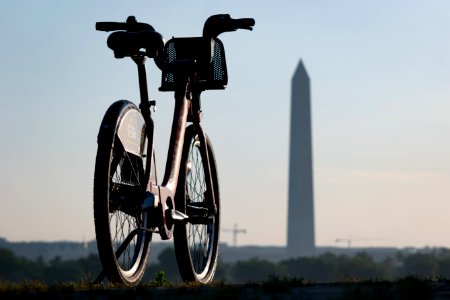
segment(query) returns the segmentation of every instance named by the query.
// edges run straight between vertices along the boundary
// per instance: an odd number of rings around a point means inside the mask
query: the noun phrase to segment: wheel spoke
[[[199,143],[195,142],[191,148],[188,163],[191,168],[186,180],[186,185],[189,202],[188,204],[193,203],[205,202],[205,198],[206,186],[203,163],[199,147]],[[188,245],[195,271],[199,274],[203,272],[208,262],[210,251],[209,246],[209,236],[211,233],[208,229],[206,224],[188,224]]]
[[[137,192],[132,192],[132,188],[135,190],[144,191],[140,181],[140,173],[138,170],[139,165],[137,162],[139,158],[130,155],[120,146],[117,151],[113,151],[114,155],[113,161],[117,162],[115,166],[115,170],[111,178],[112,188],[120,196],[125,197],[127,201],[136,201],[126,196],[128,189],[131,196],[138,194]],[[128,205],[116,198],[117,204],[112,206],[119,208],[110,214],[110,219],[111,229],[114,234],[112,241],[115,249],[118,249],[132,231],[138,227],[141,222],[141,213],[130,215],[133,211],[126,210],[121,211],[121,205]],[[125,270],[131,269],[138,257],[140,249],[137,244],[139,237],[134,237],[121,256],[117,258],[120,262],[120,266]],[[132,203],[127,206],[133,206]]]

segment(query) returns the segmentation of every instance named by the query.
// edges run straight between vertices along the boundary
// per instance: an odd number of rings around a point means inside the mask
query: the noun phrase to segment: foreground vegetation
[[[255,258],[250,260],[233,263],[220,263],[213,284],[206,287],[197,285],[187,285],[181,282],[179,277],[173,249],[168,248],[158,256],[158,261],[148,267],[145,277],[140,285],[131,289],[105,282],[101,284],[91,284],[101,268],[98,256],[94,255],[81,259],[66,261],[56,258],[48,262],[39,259],[35,261],[15,256],[10,250],[0,249],[0,299],[18,298],[73,299],[120,298],[179,299],[181,295],[183,299],[267,299],[268,294],[273,298],[328,299],[440,299],[450,296],[450,282],[445,278],[450,278],[450,251],[445,249],[427,253],[404,254],[400,252],[396,255],[381,261],[375,261],[366,253],[362,252],[353,256],[339,255],[328,253],[314,257],[304,257],[289,259],[275,263]]]
[[[344,282],[376,280],[377,281],[395,281],[412,275],[418,278],[425,278],[432,280],[450,278],[450,250],[443,249],[428,253],[416,253],[406,255],[400,252],[396,255],[379,262],[373,260],[365,251],[352,256],[338,255],[328,253],[314,257],[302,257],[284,260],[276,263],[255,258],[250,260],[233,263],[219,263],[215,278],[217,282],[237,284],[256,282],[265,282],[272,278],[298,278],[297,282]],[[97,255],[93,255],[76,260],[64,261],[58,258],[45,262],[41,259],[34,261],[15,256],[10,250],[0,249],[0,281],[10,283],[39,282],[57,286],[61,283],[74,282],[83,282],[88,285],[102,269]],[[158,282],[162,285],[167,282],[180,283],[178,269],[172,248],[168,248],[158,256],[158,261],[148,267],[143,283]],[[159,272],[164,271],[164,276]]]
[[[143,283],[134,288],[126,288],[122,286],[106,284],[93,285],[85,282],[73,282],[48,285],[38,281],[27,281],[19,283],[0,281],[0,297],[9,299],[14,298],[25,298],[30,299],[34,298],[83,299],[112,298],[117,299],[126,297],[128,299],[141,298],[184,299],[275,299],[281,298],[306,299],[440,299],[448,297],[450,290],[450,286],[446,280],[421,279],[413,276],[393,281],[381,281],[377,280],[363,281],[341,282],[322,284],[316,284],[297,279],[271,277],[267,280],[259,283],[250,283],[238,285],[229,285],[218,283],[207,286],[165,283],[163,288],[154,289],[161,286],[159,282],[151,281],[147,283]]]

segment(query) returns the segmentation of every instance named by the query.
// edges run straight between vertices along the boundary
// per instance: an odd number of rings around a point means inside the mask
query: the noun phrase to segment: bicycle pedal
[[[188,215],[207,215],[208,213],[208,208],[204,207],[204,203],[199,203],[196,205],[191,205],[193,204],[186,205],[186,211]]]
[[[174,209],[167,209],[166,212],[166,218],[168,218],[170,222],[168,223],[177,222],[182,222],[189,218],[188,215]]]
[[[191,216],[187,219],[185,221],[192,224],[197,225],[204,224],[202,225],[213,224],[215,221],[215,217],[212,215],[206,216],[202,216],[195,215]]]

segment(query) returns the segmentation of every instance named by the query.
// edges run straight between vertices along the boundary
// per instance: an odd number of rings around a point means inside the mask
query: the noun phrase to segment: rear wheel
[[[178,265],[182,279],[187,282],[193,282],[208,283],[212,281],[217,266],[220,222],[220,205],[219,188],[217,172],[212,145],[207,137],[207,148],[214,191],[215,202],[218,210],[215,214],[210,208],[212,199],[208,199],[207,194],[207,185],[205,179],[205,171],[206,166],[202,155],[205,151],[197,135],[193,126],[189,126],[186,130],[182,160],[180,168],[180,172],[175,200],[175,205],[176,209],[186,214],[190,217],[190,221],[186,223],[175,223],[174,242],[176,256]]]
[[[96,160],[94,180],[94,213],[96,237],[99,255],[104,270],[110,281],[132,286],[138,283],[143,276],[147,263],[152,233],[141,229],[148,227],[149,217],[147,212],[141,210],[141,206],[145,192],[146,185],[144,176],[146,164],[147,139],[145,133],[145,123],[137,107],[129,101],[117,101],[109,108],[102,122],[98,138],[98,148]]]

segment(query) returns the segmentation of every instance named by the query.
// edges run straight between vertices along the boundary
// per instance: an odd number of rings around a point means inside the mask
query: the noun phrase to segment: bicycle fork
[[[200,97],[201,93],[195,89],[193,93],[192,92],[190,119],[195,127],[195,131],[197,134],[201,145],[201,149],[205,149],[201,153],[202,159],[205,163],[206,168],[204,170],[205,174],[205,178],[207,186],[206,195],[206,199],[211,199],[208,202],[208,209],[212,211],[215,215],[217,212],[217,206],[215,200],[215,194],[213,182],[212,180],[211,169],[208,145],[204,131],[201,125],[202,114]]]

